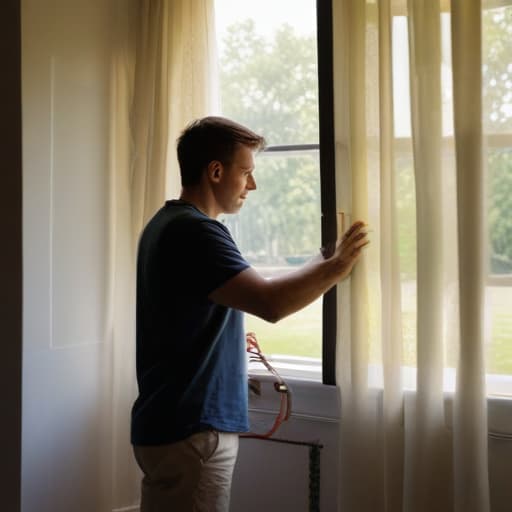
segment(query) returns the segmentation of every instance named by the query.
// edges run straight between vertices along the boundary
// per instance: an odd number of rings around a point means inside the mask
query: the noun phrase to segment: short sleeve
[[[242,256],[226,227],[217,221],[213,220],[206,220],[195,224],[191,239],[191,260],[195,268],[195,284],[206,296],[242,271],[250,266]]]

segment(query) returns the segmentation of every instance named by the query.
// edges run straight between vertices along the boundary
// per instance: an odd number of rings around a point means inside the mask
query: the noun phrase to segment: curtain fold
[[[168,178],[166,190],[169,197],[177,196],[181,188],[175,142],[183,128],[193,119],[207,115],[219,114],[219,96],[216,43],[214,17],[214,0],[194,0],[167,1],[169,8],[169,18],[173,23],[168,27],[167,42],[168,59],[166,65],[167,72],[170,76],[167,111],[168,126],[167,173]]]
[[[339,509],[345,512],[489,510],[482,316],[483,215],[482,192],[481,23],[479,2],[448,2],[437,0],[333,0],[334,30],[335,121],[338,174],[350,173],[343,183],[352,193],[338,192],[338,207],[353,219],[369,220],[371,245],[339,293],[343,307],[350,310],[339,314],[337,378],[341,401]],[[403,230],[409,219],[401,218],[396,205],[404,202],[404,179],[409,179],[414,202],[414,235],[406,242],[416,246],[414,271],[401,272],[399,255],[404,251]],[[453,410],[445,406],[446,368],[456,364],[457,384]],[[450,54],[453,60],[453,108],[446,97],[446,82],[451,79]],[[414,391],[407,393],[401,375],[414,375]],[[404,133],[403,111],[409,112],[409,134]],[[393,39],[395,28],[406,34],[399,44]],[[408,91],[394,81],[400,73]],[[399,129],[395,125],[395,111],[402,117]],[[405,338],[401,329],[415,327]]]
[[[138,504],[140,482],[130,443],[130,410],[136,395],[135,364],[135,280],[136,250],[141,230],[167,197],[177,197],[181,188],[174,143],[180,132],[191,120],[216,112],[216,82],[210,78],[216,74],[213,0],[143,0],[129,3],[119,0],[115,6],[117,25],[112,63],[110,153],[110,251],[108,335],[111,345],[112,377],[112,509],[120,509]]]
[[[400,375],[402,352],[400,265],[398,251],[398,225],[396,207],[396,182],[394,174],[394,117],[392,59],[392,17],[390,0],[384,0],[379,5],[378,22],[379,99],[380,183],[380,268],[383,378],[382,415],[380,421],[383,439],[382,446],[383,495],[388,511],[401,511],[403,504],[403,472],[404,442],[402,434],[403,410],[403,400]]]
[[[484,265],[483,206],[482,189],[484,191],[482,137],[482,34],[481,1],[466,2],[455,0],[452,4],[452,49],[454,104],[454,129],[456,160],[459,258],[460,334],[460,345],[454,415],[455,502],[457,511],[484,512],[489,510],[489,487],[487,467],[487,436],[481,435],[487,431],[487,414],[484,377],[485,371],[483,352],[483,299],[484,295],[483,280]]]
[[[138,34],[135,68],[133,104],[130,113],[130,123],[133,136],[133,149],[130,184],[131,204],[132,237],[135,244],[143,227],[163,201],[165,197],[166,167],[166,156],[168,140],[168,128],[167,115],[169,99],[169,75],[166,64],[167,58],[167,34],[169,21],[169,11],[167,2],[157,1],[141,1],[140,6],[140,22]]]
[[[442,131],[441,80],[441,15],[439,0],[408,0],[409,49],[412,133],[416,202],[417,260],[417,387],[414,408],[414,425],[411,430],[405,465],[405,502],[406,510],[428,511],[443,506],[451,506],[451,448],[444,415],[443,376],[444,363],[443,342],[443,248],[440,237],[443,230],[442,175],[443,171],[441,153]]]
[[[135,503],[138,495],[137,482],[138,477],[129,452],[129,434],[128,413],[129,401],[136,393],[136,383],[133,377],[134,365],[133,347],[129,344],[134,336],[134,309],[133,298],[135,293],[132,224],[131,185],[133,138],[130,128],[130,112],[133,101],[136,46],[136,22],[138,11],[136,2],[127,3],[120,0],[115,5],[115,17],[114,46],[111,71],[110,128],[110,164],[109,187],[110,208],[109,223],[109,252],[107,338],[110,344],[111,388],[111,494],[112,508]]]
[[[350,465],[340,464],[342,484],[340,497],[342,510],[374,510],[379,501],[379,497],[367,492],[368,486],[375,488],[379,485],[374,480],[378,473],[369,469],[372,455],[377,450],[376,439],[375,420],[372,416],[371,403],[368,396],[367,380],[368,376],[368,327],[365,317],[368,305],[367,274],[365,270],[365,261],[363,258],[353,271],[349,289],[350,293],[350,336],[342,337],[338,373],[345,384],[340,387],[342,408],[347,413],[342,415],[340,426],[340,439],[341,461],[350,460]],[[341,4],[339,15],[343,25],[338,28],[346,34],[345,43],[345,71],[352,79],[346,83],[346,131],[348,136],[340,143],[348,149],[352,188],[352,219],[367,219],[367,164],[365,96],[360,93],[365,90],[366,77],[365,68],[365,26],[366,6],[364,2],[353,0]],[[336,4],[332,12],[336,13]]]

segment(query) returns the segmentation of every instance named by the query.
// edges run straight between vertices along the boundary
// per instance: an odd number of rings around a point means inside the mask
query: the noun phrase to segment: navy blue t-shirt
[[[136,358],[139,395],[132,409],[131,441],[136,445],[156,445],[180,440],[196,432],[210,428],[227,432],[244,432],[248,430],[247,403],[247,375],[243,313],[215,303],[208,299],[210,293],[249,266],[240,253],[225,226],[203,214],[193,206],[182,201],[175,200],[166,202],[145,228],[139,243],[137,267],[137,324],[136,333],[137,351]]]

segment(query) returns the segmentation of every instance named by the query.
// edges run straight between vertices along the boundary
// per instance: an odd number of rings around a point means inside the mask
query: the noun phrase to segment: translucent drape
[[[341,475],[339,501],[340,510],[407,512],[467,510],[484,511],[489,508],[482,318],[483,226],[482,181],[481,30],[479,2],[446,2],[438,0],[380,1],[334,0],[334,49],[338,206],[351,218],[369,221],[371,244],[349,280],[339,290],[340,305],[337,362],[337,378],[341,399],[340,460]],[[404,239],[403,226],[409,219],[401,219],[404,188],[396,182],[407,174],[414,203],[413,236]],[[446,408],[446,368],[456,359],[457,386],[452,408]],[[415,245],[414,269],[401,270],[400,264],[408,245]],[[403,328],[414,322],[414,349],[404,342]],[[409,112],[408,127],[396,127],[395,112]],[[403,377],[413,375],[414,389],[406,392]],[[398,43],[393,40],[397,26],[407,37]],[[413,295],[414,310],[403,308]],[[395,82],[400,75],[408,90]],[[449,88],[454,106],[445,97]],[[411,274],[404,284],[403,274]]]
[[[484,240],[483,159],[482,124],[482,21],[480,3],[457,0],[452,2],[452,35],[455,145],[456,155],[458,223],[460,320],[460,345],[455,403],[454,429],[455,502],[457,511],[489,511],[489,495],[487,461],[487,414],[484,377],[485,373],[483,353],[483,282],[485,246]]]
[[[117,29],[114,36],[116,41],[112,64],[111,110],[110,243],[110,263],[108,331],[112,349],[112,442],[113,510],[137,504],[139,493],[139,474],[133,459],[129,437],[131,407],[136,394],[135,365],[135,269],[137,240],[145,224],[168,197],[177,197],[180,190],[179,171],[175,155],[175,141],[182,129],[192,120],[216,112],[216,81],[210,78],[216,75],[213,0],[144,0],[128,4],[120,1],[116,6]]]

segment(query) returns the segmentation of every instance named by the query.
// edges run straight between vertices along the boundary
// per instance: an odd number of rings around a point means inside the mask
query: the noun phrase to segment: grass
[[[246,330],[255,332],[263,352],[269,354],[288,354],[307,357],[320,358],[322,350],[322,301],[318,300],[302,310],[288,317],[275,324],[268,323],[256,317],[246,315]]]
[[[510,315],[496,315],[495,321],[493,322],[492,341],[487,348],[487,359],[488,373],[505,374],[512,374],[512,319]]]
[[[246,331],[255,331],[264,354],[286,354],[317,358],[321,358],[322,346],[322,302],[318,300],[303,310],[286,318],[277,324],[270,324],[260,319],[247,315],[246,320]],[[492,311],[490,339],[486,346],[487,373],[512,375],[512,310],[509,306],[512,302],[512,288],[504,287],[489,287],[487,301]],[[403,356],[404,364],[415,366],[416,362],[416,317],[415,312],[410,310],[403,313]],[[455,359],[452,355],[449,359],[449,364],[454,364]]]

